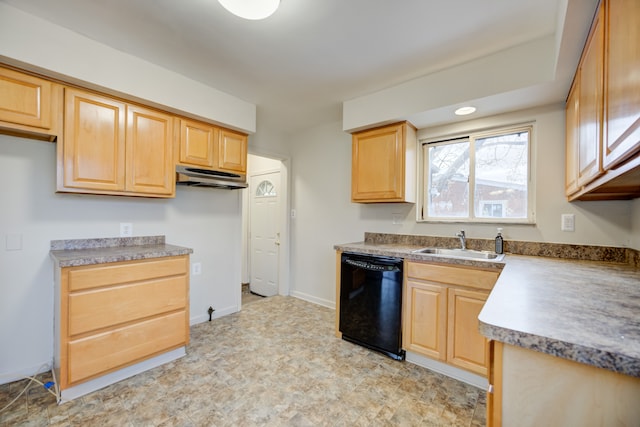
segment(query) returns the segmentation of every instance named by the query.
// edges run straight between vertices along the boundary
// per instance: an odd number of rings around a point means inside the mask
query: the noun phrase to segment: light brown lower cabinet
[[[492,390],[487,397],[487,425],[491,427],[510,426],[526,427],[549,426],[638,426],[640,418],[640,378],[626,375],[515,346],[493,341],[491,345],[491,364],[489,380]]]
[[[499,275],[499,271],[458,266],[412,262],[405,262],[405,287],[403,329],[403,349],[445,362],[449,364],[483,376],[487,376],[487,339],[478,331],[478,316],[487,298]]]
[[[59,269],[56,284],[56,338],[55,365],[60,388],[63,390],[185,345],[189,342],[189,308],[188,274],[189,256],[181,256],[63,268]]]

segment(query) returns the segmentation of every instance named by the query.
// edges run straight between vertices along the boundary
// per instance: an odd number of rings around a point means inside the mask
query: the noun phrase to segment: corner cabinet
[[[566,194],[569,200],[596,200],[627,199],[640,197],[640,93],[635,75],[640,64],[640,3],[632,0],[603,0],[596,13],[582,55],[566,105]]]
[[[499,275],[499,271],[458,266],[412,262],[407,262],[405,266],[405,285],[403,329],[403,349],[432,358],[483,376],[487,376],[488,362],[487,358],[488,342],[479,332],[478,316]]]
[[[64,142],[58,146],[58,191],[66,192],[154,197],[173,197],[175,193],[175,168],[173,160],[173,116],[154,110],[131,104],[112,98],[66,87],[65,91],[64,126]]]
[[[188,287],[189,256],[180,256],[61,268],[56,274],[56,312],[55,363],[61,391],[188,344],[189,340],[189,297]]]
[[[180,140],[177,152],[178,163],[187,166],[199,167],[244,175],[246,170],[248,138],[246,134],[187,119],[180,119]]]
[[[352,134],[352,184],[351,201],[358,203],[371,203],[402,202],[415,203],[416,197],[416,129],[409,122],[402,122]]]
[[[61,123],[62,87],[50,81],[22,72],[0,67],[0,124],[0,132],[8,134],[52,141],[61,133]]]

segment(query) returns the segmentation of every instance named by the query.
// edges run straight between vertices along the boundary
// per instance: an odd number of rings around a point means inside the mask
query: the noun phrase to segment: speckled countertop
[[[145,237],[80,239],[66,240],[52,240],[50,254],[57,267],[67,267],[136,260],[183,255],[194,253],[192,249],[184,247],[166,244],[164,236],[143,236]]]
[[[624,248],[578,247],[571,245],[557,245],[555,255],[548,252],[550,244],[515,242],[510,247],[524,253],[543,254],[547,256],[537,256],[508,254],[501,263],[447,259],[411,254],[416,247],[448,245],[455,244],[455,240],[417,236],[417,240],[402,236],[372,234],[366,233],[364,242],[335,245],[336,250],[401,257],[417,261],[442,262],[504,268],[480,315],[480,331],[491,339],[640,378],[640,269],[637,264],[638,252]],[[475,242],[478,248],[482,248],[491,242]],[[593,261],[597,256],[608,262]]]

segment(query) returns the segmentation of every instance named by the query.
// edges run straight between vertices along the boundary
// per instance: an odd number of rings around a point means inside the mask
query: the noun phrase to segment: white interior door
[[[280,171],[251,176],[250,181],[251,198],[250,215],[250,268],[251,272],[250,289],[254,293],[265,296],[272,296],[278,294],[278,275],[280,235],[278,227],[279,221],[278,213],[279,207]]]

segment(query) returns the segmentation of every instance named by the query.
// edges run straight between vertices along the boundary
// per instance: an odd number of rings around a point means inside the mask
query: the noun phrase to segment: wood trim
[[[501,427],[502,423],[502,403],[503,383],[502,378],[503,373],[502,369],[503,365],[503,343],[496,341],[489,342],[489,382],[491,389],[487,395],[487,427]]]

